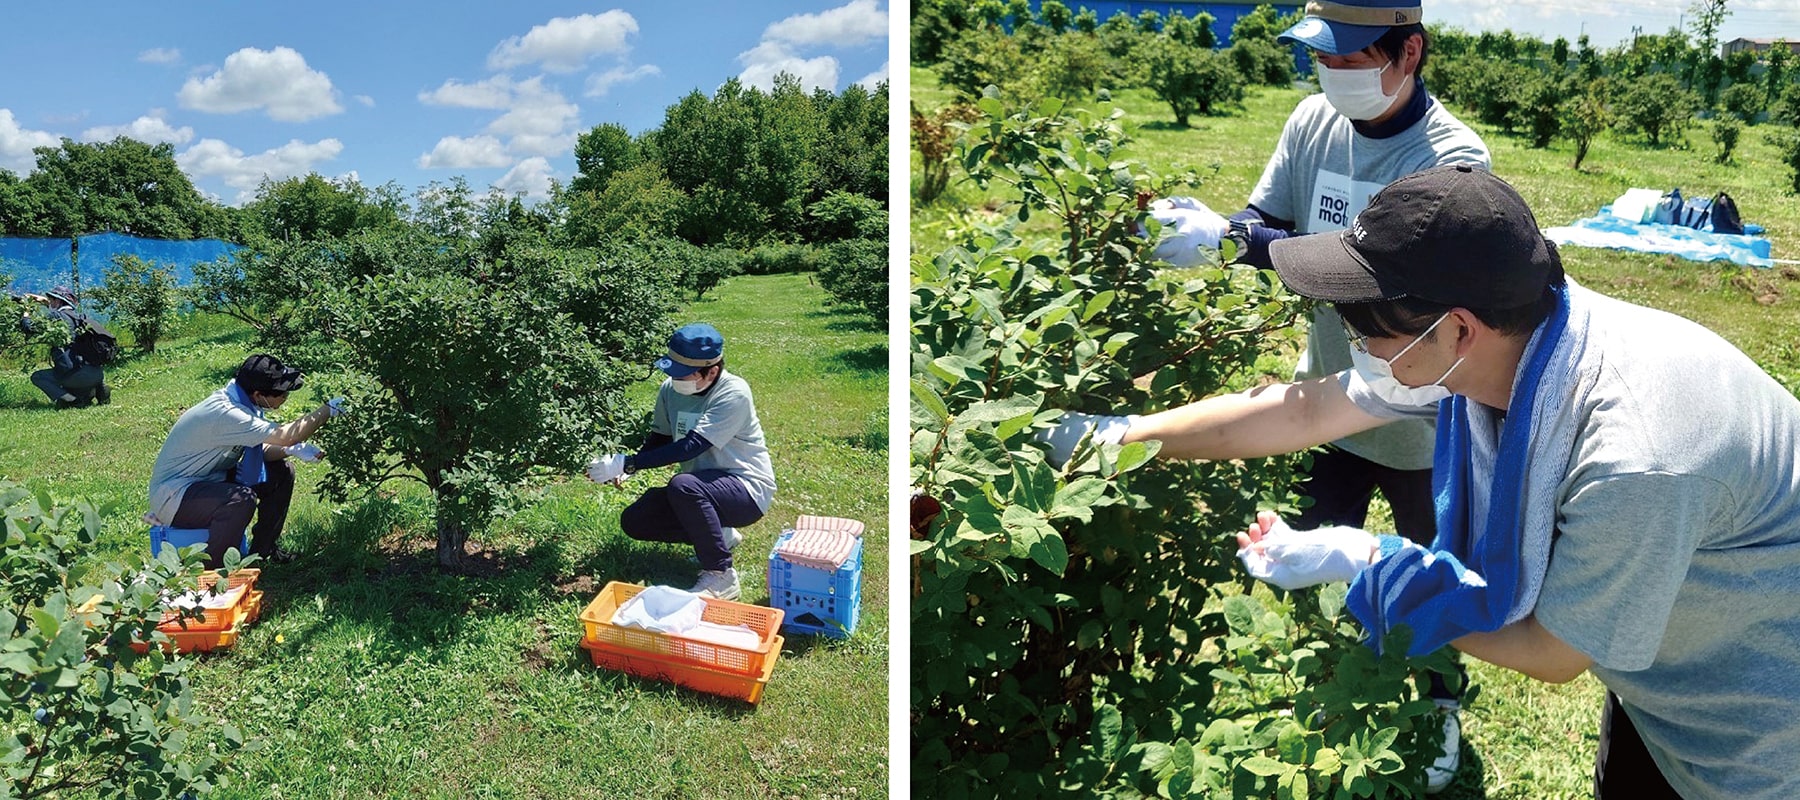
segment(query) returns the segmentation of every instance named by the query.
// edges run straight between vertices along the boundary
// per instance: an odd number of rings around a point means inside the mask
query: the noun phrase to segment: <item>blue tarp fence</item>
[[[215,239],[176,241],[152,239],[115,233],[99,233],[74,239],[0,237],[0,268],[12,276],[10,290],[38,292],[58,286],[74,286],[74,272],[77,268],[84,284],[96,286],[116,255],[125,254],[133,255],[146,262],[174,269],[179,286],[193,283],[193,266],[233,253],[242,246]]]

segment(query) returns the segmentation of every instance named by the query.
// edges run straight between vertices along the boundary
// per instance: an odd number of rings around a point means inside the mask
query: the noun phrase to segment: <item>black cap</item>
[[[247,392],[288,392],[302,388],[303,382],[301,370],[287,367],[276,357],[266,354],[257,354],[246,359],[236,372],[235,377],[237,384]]]
[[[1379,191],[1347,230],[1332,233],[1288,238],[1271,243],[1270,256],[1278,275],[1292,291],[1309,298],[1340,303],[1377,301],[1411,297],[1445,305],[1485,309],[1519,308],[1538,300],[1547,286],[1564,282],[1562,265],[1554,245],[1542,235],[1529,208],[1513,188],[1484,169],[1463,165],[1435,167],[1401,178]]]

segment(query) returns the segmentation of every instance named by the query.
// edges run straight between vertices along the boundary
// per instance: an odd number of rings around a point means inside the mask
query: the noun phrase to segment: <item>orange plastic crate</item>
[[[596,666],[622,672],[639,677],[668,682],[705,693],[743,700],[751,704],[759,703],[779,656],[784,639],[777,635],[773,640],[773,655],[765,661],[760,675],[752,676],[689,665],[638,651],[613,647],[603,643],[585,639],[580,644],[590,655]]]
[[[228,629],[222,630],[180,629],[176,623],[167,623],[157,628],[169,638],[163,649],[179,653],[202,652],[233,647],[243,628],[259,619],[264,593],[260,591],[247,592],[246,599],[237,605],[240,612],[236,622]],[[133,649],[140,653],[148,652],[148,642],[132,642]]]
[[[585,639],[617,650],[630,651],[751,678],[767,674],[769,665],[779,653],[778,635],[784,612],[777,609],[703,597],[706,607],[701,619],[715,624],[747,626],[758,634],[759,642],[755,649],[744,649],[636,628],[612,625],[611,620],[619,607],[646,587],[614,581],[607,584],[599,594],[579,615],[585,626]]]
[[[236,627],[243,619],[252,594],[261,595],[254,591],[254,585],[260,574],[260,569],[245,568],[236,571],[227,579],[227,592],[244,586],[244,595],[233,605],[221,608],[202,608],[202,617],[185,619],[185,631],[219,631]],[[166,633],[184,630],[183,623],[178,613],[171,611],[164,614],[158,627]],[[198,588],[203,594],[218,583],[217,572],[207,571],[198,577]]]

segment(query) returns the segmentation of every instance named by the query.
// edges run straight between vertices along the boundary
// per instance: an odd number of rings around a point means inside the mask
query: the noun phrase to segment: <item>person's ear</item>
[[[1408,75],[1416,75],[1422,56],[1424,44],[1423,36],[1419,34],[1413,34],[1403,42],[1401,57],[1403,72]]]

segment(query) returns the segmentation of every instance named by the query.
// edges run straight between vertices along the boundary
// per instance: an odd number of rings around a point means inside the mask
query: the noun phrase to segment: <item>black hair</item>
[[[1414,76],[1423,74],[1430,47],[1430,37],[1425,27],[1420,22],[1390,28],[1367,49],[1377,50],[1394,62],[1398,62],[1403,55],[1405,42],[1414,35],[1421,36],[1421,44],[1419,61],[1415,68]]]
[[[1457,307],[1412,297],[1402,297],[1390,300],[1334,304],[1334,308],[1354,334],[1376,338],[1420,335],[1440,317]],[[1553,288],[1547,285],[1537,300],[1523,306],[1503,309],[1483,309],[1464,307],[1485,325],[1504,335],[1529,334],[1551,314],[1558,302]]]

